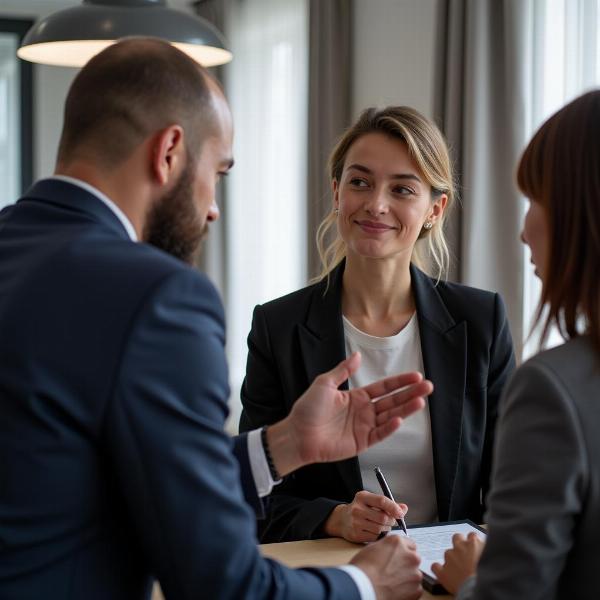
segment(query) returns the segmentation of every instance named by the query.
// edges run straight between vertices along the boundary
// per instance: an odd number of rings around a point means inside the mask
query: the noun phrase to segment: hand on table
[[[393,433],[400,426],[402,419],[425,407],[424,397],[433,392],[433,385],[416,372],[402,374],[384,379],[364,387],[350,390],[338,390],[339,386],[359,368],[361,358],[359,353],[355,353],[329,372],[319,375],[305,393],[297,400],[288,416],[268,429],[269,447],[279,473],[283,475],[307,464],[340,460],[354,456]],[[398,389],[398,391],[376,402],[371,400]]]
[[[373,585],[378,600],[415,600],[421,597],[422,591],[421,583],[422,575],[419,569],[420,559],[416,551],[416,546],[412,540],[398,535],[391,535],[369,545],[356,554],[351,561],[353,565],[357,566],[365,572]]]
[[[432,569],[437,578],[444,587],[452,594],[456,594],[466,579],[475,573],[477,565],[485,544],[475,533],[470,533],[467,538],[460,534],[455,534],[452,539],[453,543],[453,548],[446,551],[444,556],[445,560],[444,565],[437,563],[432,564]]]
[[[341,537],[352,542],[371,542],[376,540],[381,532],[388,532],[396,523],[396,519],[403,517],[409,508],[404,504],[396,503],[382,495],[376,494],[366,491],[360,491],[355,496],[351,504],[339,504],[331,513],[324,525],[324,532],[331,537]]]

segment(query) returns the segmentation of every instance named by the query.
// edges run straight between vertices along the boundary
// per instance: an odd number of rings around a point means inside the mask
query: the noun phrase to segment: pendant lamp
[[[168,8],[165,0],[83,0],[82,5],[58,11],[37,22],[25,36],[17,54],[20,58],[36,63],[75,67],[83,66],[90,58],[120,38],[128,36],[151,36],[167,40],[204,66],[215,66],[229,62],[233,55],[227,48],[222,34],[206,20],[178,10]]]

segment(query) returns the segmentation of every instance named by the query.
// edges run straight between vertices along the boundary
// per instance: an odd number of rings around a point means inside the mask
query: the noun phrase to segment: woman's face
[[[337,224],[340,234],[346,245],[348,256],[353,254],[373,258],[387,258],[402,254],[411,255],[415,243],[426,220],[434,223],[442,214],[447,199],[444,194],[432,202],[431,188],[410,156],[404,142],[382,133],[370,133],[362,136],[355,141],[348,151],[340,181],[333,181],[334,208],[339,209]]]
[[[531,200],[525,217],[524,224],[521,236],[521,240],[530,248],[531,254],[530,261],[535,267],[535,274],[544,282],[548,247],[548,226],[545,211],[539,202]]]

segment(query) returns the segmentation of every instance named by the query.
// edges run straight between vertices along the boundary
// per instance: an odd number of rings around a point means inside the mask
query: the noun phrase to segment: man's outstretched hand
[[[400,425],[402,420],[425,406],[424,398],[433,391],[433,385],[417,372],[406,373],[384,379],[364,387],[351,390],[338,390],[339,386],[359,368],[361,358],[359,353],[355,353],[328,372],[318,376],[309,388],[297,401],[287,417],[269,428],[267,432],[270,450],[279,474],[285,475],[306,464],[342,460],[356,455],[393,433]],[[372,401],[385,395],[381,400]]]

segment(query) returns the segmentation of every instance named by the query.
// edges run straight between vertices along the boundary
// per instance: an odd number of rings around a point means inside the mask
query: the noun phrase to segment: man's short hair
[[[96,160],[106,167],[113,167],[126,159],[141,142],[153,133],[173,124],[180,124],[184,130],[187,150],[192,156],[198,156],[204,139],[214,131],[215,115],[207,70],[167,42],[152,38],[128,38],[110,46],[90,60],[77,76],[70,88],[65,105],[63,129],[58,154],[58,163],[67,163],[78,157]]]

